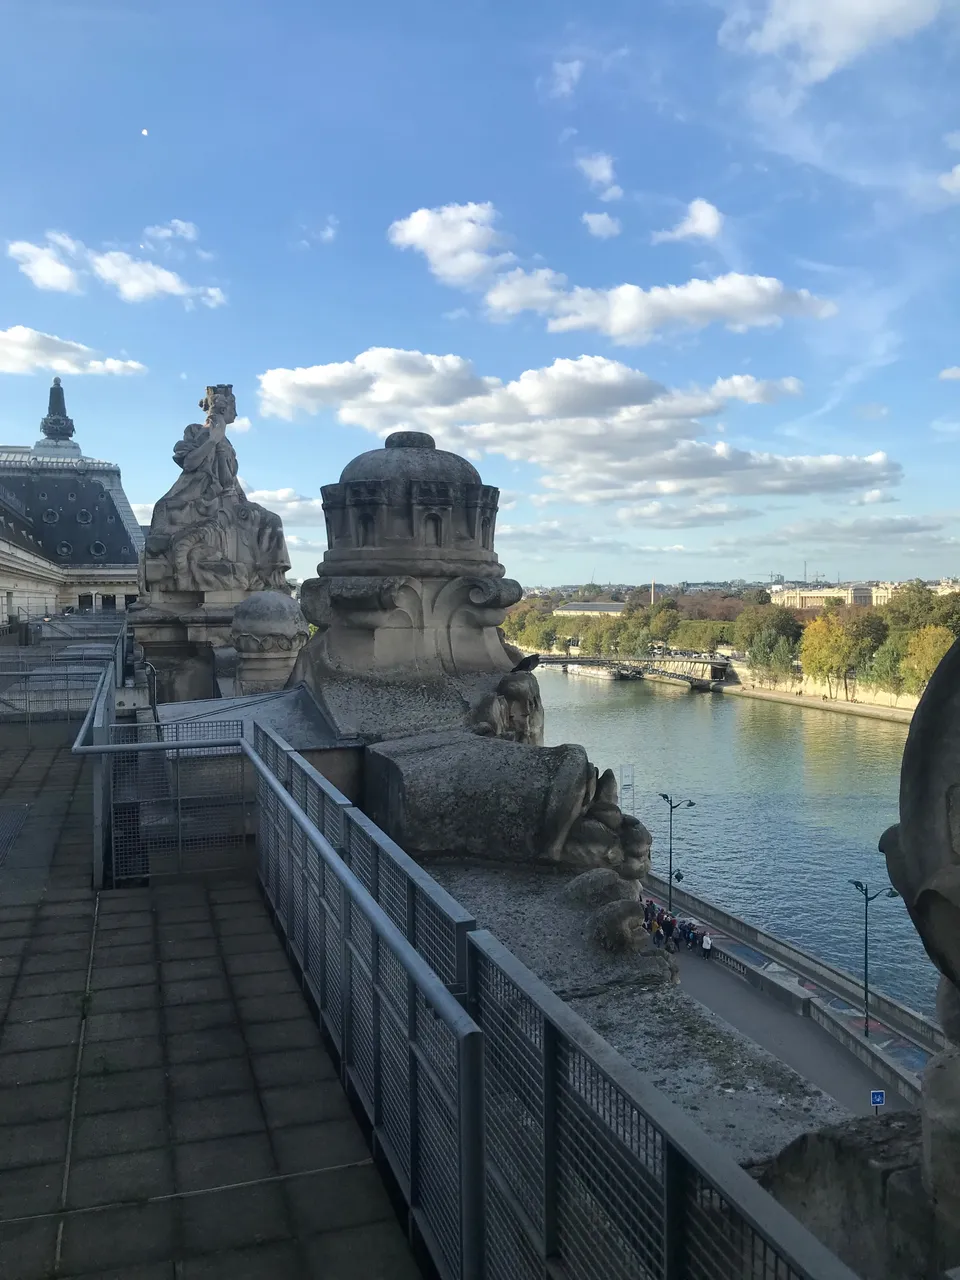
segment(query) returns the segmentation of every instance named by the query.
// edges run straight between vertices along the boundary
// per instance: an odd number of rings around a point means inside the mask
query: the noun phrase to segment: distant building
[[[941,579],[940,582],[932,587],[934,594],[941,596],[960,592],[960,580],[954,579]]]
[[[809,609],[821,609],[830,601],[839,600],[843,605],[854,606],[870,606],[878,602],[874,599],[875,588],[865,584],[857,584],[850,586],[829,586],[801,587],[786,589],[776,593],[776,603],[784,607],[804,610]]]
[[[61,610],[123,609],[138,597],[138,560],[145,539],[121,484],[118,465],[84,456],[73,438],[75,426],[67,414],[60,378],[55,378],[49,394],[48,412],[41,422],[42,439],[33,446],[0,446],[0,621]]]
[[[554,612],[554,616],[616,617],[622,615],[626,608],[625,603],[593,602],[571,602],[559,606]]]

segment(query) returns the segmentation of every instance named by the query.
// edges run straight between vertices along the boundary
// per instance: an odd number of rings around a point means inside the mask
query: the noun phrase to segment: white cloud
[[[152,515],[155,504],[153,501],[146,503],[131,503],[135,518],[140,525],[149,526],[152,519]]]
[[[577,158],[576,164],[592,187],[599,188],[609,187],[614,181],[614,162],[613,157],[605,153],[596,153]]]
[[[938,376],[942,380],[960,380],[960,366],[954,366],[943,369]]]
[[[579,58],[568,61],[553,61],[549,91],[549,96],[556,98],[567,98],[571,97],[582,75],[584,64]]]
[[[94,350],[82,344],[19,325],[0,331],[0,373],[30,373],[44,369],[59,374],[104,374],[119,375],[145,372],[145,366],[136,361],[111,358],[100,359]]]
[[[590,155],[577,157],[576,164],[593,189],[600,191],[599,200],[606,202],[620,199],[623,195],[623,189],[616,183],[613,157],[605,153],[595,153]]]
[[[885,404],[878,402],[870,402],[858,406],[856,411],[858,416],[863,419],[870,421],[880,420],[889,416],[889,407]]]
[[[696,503],[688,507],[656,501],[650,501],[619,509],[616,514],[620,523],[627,526],[645,525],[668,528],[684,528],[721,525],[758,517],[763,514],[761,511],[721,502],[705,503]]]
[[[785,395],[794,396],[802,394],[803,386],[799,379],[792,377],[769,381],[759,380],[752,375],[733,375],[729,377],[717,379],[711,388],[711,394],[725,400],[737,400],[751,404],[769,404]]]
[[[156,241],[168,241],[172,239],[182,239],[192,243],[198,239],[199,231],[195,223],[175,218],[165,224],[150,226],[144,229],[144,239]]]
[[[518,268],[500,277],[485,298],[492,315],[513,316],[529,310],[548,315],[548,331],[596,330],[622,345],[646,343],[660,330],[677,327],[701,328],[713,323],[723,323],[735,330],[778,325],[788,316],[826,318],[836,313],[835,306],[803,290],[791,290],[774,278],[731,273],[711,280],[694,279],[683,285],[655,286],[646,290],[630,283],[603,290],[583,287],[567,288],[566,277],[545,267],[531,272]]]
[[[393,245],[403,249],[412,248],[423,254],[432,273],[444,283],[461,287],[472,286],[496,269],[515,260],[510,252],[494,252],[501,243],[501,237],[494,227],[498,214],[491,202],[458,205],[454,204],[432,209],[422,208],[403,219],[395,221],[388,230],[388,238]]]
[[[869,506],[892,503],[898,501],[896,497],[888,491],[876,488],[867,491],[851,499],[850,505],[855,506]]]
[[[618,236],[621,232],[621,225],[618,219],[605,212],[598,213],[584,213],[581,219],[591,235],[598,238],[605,239]]]
[[[704,199],[696,198],[689,205],[686,215],[672,230],[656,232],[651,238],[654,244],[700,238],[709,241],[716,240],[722,231],[723,216],[716,207]]]
[[[468,359],[375,347],[346,362],[293,369],[274,368],[259,376],[262,415],[286,418],[330,410],[345,424],[358,426],[380,437],[401,426],[428,431],[445,447],[477,457],[493,453],[540,469],[544,486],[533,501],[614,502],[624,505],[690,496],[700,505],[725,496],[838,493],[884,487],[900,479],[901,467],[880,451],[866,456],[815,455],[790,456],[739,448],[715,439],[699,419],[718,415],[732,400],[768,404],[778,396],[798,394],[800,383],[792,377],[767,382],[742,375],[717,380],[712,389],[673,390],[622,363],[598,356],[555,360],[550,366],[527,370],[511,382],[479,375]]]
[[[252,427],[252,423],[250,418],[246,416],[238,416],[232,424],[228,427],[228,431],[235,434],[244,434],[250,431]]]
[[[317,234],[317,237],[321,243],[331,243],[336,237],[339,226],[339,221],[335,215],[328,215],[322,227]]]
[[[960,196],[960,164],[956,164],[950,171],[939,176],[938,181],[939,186],[949,195],[954,196]]]
[[[55,247],[37,245],[24,241],[15,241],[8,245],[7,253],[18,265],[21,272],[39,289],[63,292],[79,292],[79,274],[60,257]]]
[[[721,31],[721,41],[757,54],[785,59],[795,80],[800,84],[817,84],[873,49],[896,40],[910,37],[933,23],[944,11],[944,0],[829,0],[766,0],[762,3],[739,3]]]
[[[248,499],[279,515],[284,523],[301,526],[324,526],[325,522],[321,498],[309,498],[301,495],[293,488],[284,488],[273,490],[250,490],[244,486]]]
[[[180,297],[190,306],[195,300],[212,309],[222,305],[227,301],[220,287],[191,286],[175,272],[150,261],[135,258],[121,250],[95,251],[61,232],[47,232],[47,245],[37,245],[24,241],[13,242],[7,252],[20,263],[20,268],[38,288],[66,291],[77,291],[82,270],[91,271],[101,282],[113,287],[125,302],[138,302],[164,295]],[[75,268],[63,260],[64,255],[74,258],[80,266]]]
[[[595,553],[601,555],[629,555],[640,549],[625,541],[593,535],[572,527],[567,522],[555,521],[543,521],[534,524],[520,525],[499,524],[497,529],[496,538],[498,544],[505,544],[528,559],[540,562],[549,560],[559,553],[576,554]]]

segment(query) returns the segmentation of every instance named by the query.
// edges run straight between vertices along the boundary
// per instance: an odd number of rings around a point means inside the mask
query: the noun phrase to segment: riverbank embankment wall
[[[919,701],[917,696],[906,694],[895,695],[881,690],[867,687],[850,676],[846,682],[828,684],[806,676],[779,681],[772,681],[754,671],[748,664],[732,660],[729,669],[733,682],[737,682],[746,690],[758,689],[763,692],[799,699],[797,695],[805,699],[825,701],[839,709],[874,708],[895,711],[907,718],[911,717]]]

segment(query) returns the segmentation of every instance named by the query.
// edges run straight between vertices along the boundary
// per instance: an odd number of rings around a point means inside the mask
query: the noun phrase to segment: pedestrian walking
[[[704,959],[710,959],[713,945],[711,936],[707,933],[703,936],[702,951]]]

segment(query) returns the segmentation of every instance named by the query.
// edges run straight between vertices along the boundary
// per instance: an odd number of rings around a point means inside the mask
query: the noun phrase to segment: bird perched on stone
[[[538,654],[535,653],[524,658],[512,669],[512,673],[521,672],[527,672],[531,671],[538,666],[540,660]]]

